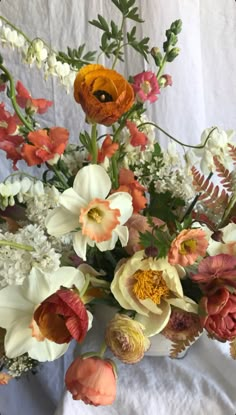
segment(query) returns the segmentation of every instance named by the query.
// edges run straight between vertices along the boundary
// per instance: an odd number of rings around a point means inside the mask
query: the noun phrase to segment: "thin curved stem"
[[[120,51],[122,46],[121,45],[121,37],[120,37],[117,48],[115,57],[114,61],[112,65],[112,69],[114,69],[118,59],[119,53]],[[120,31],[121,32],[123,31],[124,21],[125,23],[125,18],[126,17],[122,16],[122,21]]]
[[[0,19],[2,20],[13,29],[23,36],[28,43],[31,43],[31,40],[26,36],[24,32],[23,32],[19,29],[7,19],[1,15],[0,14]]]
[[[166,131],[156,124],[152,122],[147,122],[140,124],[138,127],[138,129],[146,125],[152,125],[163,133],[168,137],[177,143],[185,147],[197,149],[201,149],[204,148],[213,131],[217,129],[217,127],[213,127],[206,138],[203,144],[201,145],[195,146],[184,143],[174,137],[168,133]]]
[[[20,244],[13,241],[1,240],[0,241],[0,246],[8,246],[14,248],[23,250],[28,251],[33,251],[35,250],[34,247],[33,247],[29,245]]]

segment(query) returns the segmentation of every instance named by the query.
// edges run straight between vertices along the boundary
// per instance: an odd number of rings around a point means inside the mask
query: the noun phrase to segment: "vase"
[[[172,347],[172,342],[170,340],[160,333],[148,338],[151,343],[149,350],[145,354],[145,356],[165,357],[170,356],[170,352]],[[116,313],[119,309],[108,305],[100,304],[95,306],[93,311],[94,317],[94,325],[99,325],[99,331],[104,333],[106,326]],[[182,358],[186,355],[189,348],[192,344],[192,342],[185,350],[177,355],[176,358]]]

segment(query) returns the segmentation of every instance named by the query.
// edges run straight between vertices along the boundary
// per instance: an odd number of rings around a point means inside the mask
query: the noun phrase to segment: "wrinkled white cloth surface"
[[[236,362],[229,358],[227,346],[211,341],[203,336],[189,351],[186,357],[180,360],[146,357],[139,364],[132,366],[118,364],[119,370],[118,395],[115,403],[110,407],[89,407],[80,402],[74,402],[69,394],[63,394],[63,382],[65,370],[73,359],[73,344],[66,356],[57,361],[42,366],[36,376],[30,375],[18,381],[13,381],[8,387],[0,386],[0,415],[54,415],[183,415],[187,414],[196,415],[234,415],[236,411]],[[198,144],[202,129],[215,125],[227,129],[236,128],[235,94],[236,86],[236,30],[236,1],[230,0],[136,0],[141,9],[141,15],[146,22],[137,29],[137,36],[151,36],[151,46],[162,46],[165,31],[175,19],[181,18],[183,22],[183,31],[179,37],[180,55],[173,63],[167,66],[166,73],[171,73],[173,80],[173,86],[164,90],[157,103],[147,108],[150,118],[176,137],[189,144]],[[87,41],[89,49],[96,49],[98,44],[98,30],[86,23],[100,13],[110,19],[120,18],[110,0],[25,0],[1,0],[0,5],[0,13],[19,27],[30,37],[42,37],[56,49],[65,50],[68,45],[75,48]],[[30,69],[19,62],[17,54],[8,49],[0,50],[16,79],[20,79],[31,92],[33,97],[42,97],[54,100],[54,107],[39,119],[42,125],[63,126],[71,130],[71,141],[77,142],[79,133],[84,127],[84,116],[79,106],[75,104],[71,93],[68,96],[55,79],[43,80],[42,75],[38,69]],[[126,63],[117,66],[117,70],[126,75],[139,73],[144,69],[151,69],[140,56],[129,51],[126,55]],[[3,179],[10,172],[11,162],[6,160],[4,155],[0,150],[0,178]],[[88,343],[92,348],[94,343],[98,343],[99,333],[95,332],[89,334]],[[158,139],[165,145],[166,138],[157,132]],[[19,167],[25,168],[24,164],[19,163]]]

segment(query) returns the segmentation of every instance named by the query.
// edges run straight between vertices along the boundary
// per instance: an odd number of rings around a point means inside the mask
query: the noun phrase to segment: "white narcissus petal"
[[[29,349],[28,353],[30,357],[37,360],[41,362],[50,361],[52,361],[62,356],[67,350],[69,346],[69,344],[58,344],[46,339],[44,341],[40,342],[39,342],[33,338],[32,337],[33,342],[32,343],[32,347],[33,348]]]
[[[168,322],[170,317],[171,311],[171,306],[167,303],[165,303],[162,307],[162,314],[156,315],[158,314],[153,314],[151,313],[147,316],[136,314],[135,319],[136,320],[141,323],[144,327],[144,334],[148,337],[149,337],[153,336],[159,333],[164,329]]]
[[[82,291],[83,288],[85,283],[85,279],[84,275],[80,270],[69,266],[65,266],[58,269],[58,270],[54,272],[54,277],[52,281],[51,279],[50,285],[50,289],[51,293],[53,293],[59,289],[61,285],[62,286],[69,288],[70,288],[74,285],[79,289],[77,290]]]
[[[93,314],[89,311],[87,309],[88,321],[88,330],[90,330],[92,326],[93,318]]]
[[[111,239],[108,240],[103,242],[96,243],[97,248],[101,251],[103,252],[109,250],[113,250],[118,239],[118,236],[113,230]]]
[[[121,216],[119,217],[120,225],[122,225],[127,222],[127,221],[131,216],[133,212],[132,199],[131,195],[125,192],[117,192],[108,197],[107,199],[110,203],[110,207],[113,209],[118,209],[120,210],[120,214]]]
[[[31,301],[31,302],[34,306],[34,307],[41,303],[41,302],[51,294],[50,291],[50,277],[48,276],[40,270],[34,267],[31,271],[29,275],[25,279],[22,286],[22,298],[26,298]],[[18,288],[17,286],[16,289]]]
[[[105,199],[110,191],[111,187],[111,181],[109,177],[104,168],[98,165],[90,165],[84,167],[78,172],[76,176],[73,184],[73,188],[82,198],[88,202],[96,198]]]
[[[73,246],[75,251],[78,256],[84,260],[86,260],[87,245],[89,242],[89,237],[85,235],[84,234],[83,236],[81,231],[77,232],[73,235]]]
[[[80,209],[86,206],[87,206],[88,202],[78,195],[73,188],[69,188],[62,193],[59,199],[59,204],[73,214],[79,217],[80,215]]]
[[[73,214],[67,210],[61,207],[57,207],[53,211],[49,213],[45,221],[45,225],[49,234],[55,236],[60,236],[70,232],[74,230],[80,226],[79,219],[79,214],[78,216]]]
[[[129,237],[129,232],[128,227],[121,225],[117,225],[117,226],[114,231],[114,233],[118,236],[122,246],[123,247],[127,245]]]
[[[4,344],[6,355],[10,358],[14,358],[23,354],[27,352],[31,347],[32,341],[31,330],[29,327],[31,319],[29,314],[25,318],[20,318],[9,328],[7,328],[7,332],[5,336],[5,344]]]

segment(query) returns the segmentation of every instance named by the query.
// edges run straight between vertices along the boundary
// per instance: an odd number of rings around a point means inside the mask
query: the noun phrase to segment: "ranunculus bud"
[[[111,405],[115,399],[116,395],[116,376],[111,360],[104,360],[97,357],[87,357],[89,358],[78,357],[70,366],[66,372],[65,381],[66,387],[72,394],[74,400],[82,400],[84,403],[96,406],[101,405]]]
[[[144,335],[143,330],[143,326],[138,322],[134,320],[128,316],[123,314],[116,314],[114,318],[110,321],[106,329],[105,336],[105,340],[107,345],[111,350],[116,357],[120,359],[123,363],[133,364],[139,361],[143,358],[145,351],[147,351],[150,346],[150,342],[148,338]]]
[[[211,240],[212,238],[214,241],[224,243],[223,238],[223,232],[220,230],[215,231],[211,236]]]

